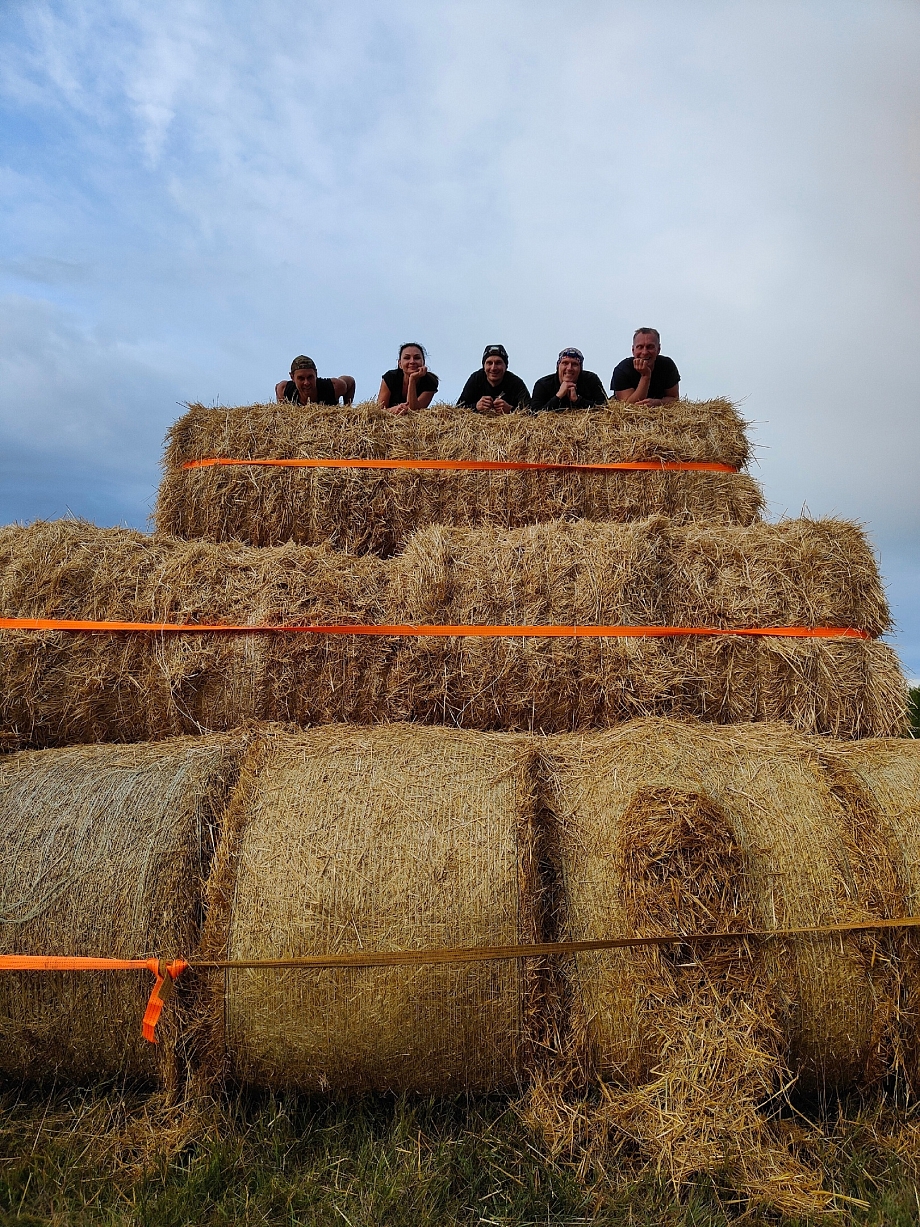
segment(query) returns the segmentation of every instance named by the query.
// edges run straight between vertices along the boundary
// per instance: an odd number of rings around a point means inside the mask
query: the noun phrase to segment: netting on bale
[[[340,727],[270,734],[246,768],[209,888],[209,918],[203,944],[207,956],[235,959],[283,958],[319,954],[530,943],[537,939],[538,883],[534,860],[532,750],[523,739],[392,725],[374,729]],[[240,969],[214,974],[210,1031],[211,1073],[221,1066],[235,1079],[265,1086],[346,1092],[394,1089],[441,1093],[465,1089],[488,1091],[516,1084],[524,1065],[530,1028],[526,969],[517,961],[460,964],[322,969]]]
[[[467,459],[578,463],[656,460],[717,462],[740,468],[750,460],[745,424],[729,401],[716,400],[642,408],[613,401],[604,411],[488,417],[442,403],[414,414],[395,416],[369,402],[351,407],[256,405],[223,409],[194,405],[169,431],[155,519],[157,531],[168,535],[271,546],[290,540],[303,544],[330,542],[349,551],[392,553],[418,528],[431,524],[508,528],[560,518],[624,521],[661,513],[673,519],[749,524],[759,519],[764,503],[758,484],[745,472],[469,472],[215,467],[183,471],[183,463],[208,458],[374,458]]]
[[[234,784],[244,738],[185,738],[157,745],[75,747],[61,750],[29,751],[0,758],[0,953],[135,958],[187,956],[195,947],[202,918],[202,893],[225,805]],[[141,1038],[141,1021],[153,981],[149,971],[106,972],[3,972],[0,976],[0,1078],[80,1081],[119,1077],[175,1084],[177,1038],[187,1020],[183,983],[160,1022],[156,1047]]]
[[[819,1209],[828,1200],[818,1182],[773,1135],[762,1109],[786,1083],[819,1090],[876,1080],[890,1068],[895,1038],[897,985],[885,938],[855,934],[754,943],[731,941],[578,955],[570,969],[570,1030],[561,1050],[562,1067],[537,1079],[526,1110],[555,1148],[581,1154],[582,1165],[635,1151],[679,1182],[696,1172],[728,1171],[739,1190],[790,1213]],[[546,745],[547,767],[565,895],[563,930],[573,941],[668,932],[726,932],[824,925],[901,914],[904,900],[883,832],[842,803],[809,741],[776,724],[712,728],[696,722],[644,721],[607,733],[554,739]],[[578,1092],[566,1098],[565,1077]]]
[[[557,732],[607,727],[645,715],[697,716],[716,723],[784,720],[801,730],[851,738],[897,734],[905,721],[906,686],[893,650],[876,641],[725,637],[623,638],[425,636],[80,634],[5,630],[0,665],[0,728],[7,747],[149,739],[232,728],[251,718],[302,724],[410,720],[483,729]],[[794,521],[741,528],[674,527],[659,518],[626,525],[559,522],[507,531],[431,528],[418,532],[401,555],[387,561],[343,555],[324,547],[252,548],[230,543],[183,542],[67,521],[0,529],[0,612],[7,616],[256,624],[382,624],[851,626],[879,635],[889,622],[873,552],[858,529],[838,521]]]

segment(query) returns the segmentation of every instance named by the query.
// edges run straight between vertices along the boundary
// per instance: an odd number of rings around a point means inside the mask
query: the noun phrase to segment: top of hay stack
[[[612,400],[605,411],[484,416],[443,402],[412,414],[395,416],[371,401],[344,407],[312,405],[270,404],[209,408],[195,403],[168,431],[164,461],[167,468],[202,458],[397,457],[517,460],[560,462],[604,462],[650,460],[719,462],[741,469],[751,458],[745,422],[727,399],[701,402],[685,400],[661,406],[637,406]]]

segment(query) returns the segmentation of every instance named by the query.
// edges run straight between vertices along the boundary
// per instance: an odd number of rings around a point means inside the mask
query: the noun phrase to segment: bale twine
[[[819,1090],[877,1079],[888,1069],[896,985],[885,942],[863,933],[842,938],[812,937],[750,945],[732,941],[578,955],[570,969],[570,1031],[562,1044],[561,1069],[537,1079],[523,1110],[556,1148],[579,1156],[582,1167],[632,1152],[681,1182],[694,1173],[720,1174],[749,1197],[788,1214],[817,1212],[830,1201],[817,1173],[805,1169],[760,1111],[785,1084]],[[566,903],[564,933],[573,940],[669,932],[722,932],[818,925],[894,914],[902,901],[886,844],[879,831],[863,825],[856,843],[854,818],[830,786],[813,746],[784,727],[765,725],[716,729],[700,724],[649,720],[586,738],[555,738],[545,750]]]
[[[623,521],[661,514],[673,519],[748,524],[760,518],[764,500],[758,485],[747,473],[691,472],[442,472],[218,467],[184,472],[182,463],[205,458],[411,458],[513,460],[574,463],[656,460],[709,461],[741,467],[750,459],[745,424],[729,401],[719,400],[642,408],[613,401],[605,411],[487,417],[444,404],[398,418],[370,403],[348,407],[258,405],[216,409],[195,405],[169,431],[155,518],[157,532],[178,537],[242,541],[268,547],[290,540],[307,545],[329,541],[348,550],[388,554],[405,542],[417,528],[432,524],[509,528],[560,517]]]
[[[247,765],[209,888],[210,913],[203,944],[208,956],[263,959],[369,950],[448,948],[536,941],[537,888],[532,824],[531,751],[524,740],[390,725],[373,729],[332,727],[294,734],[276,731]],[[518,961],[371,968],[231,970],[213,975],[212,1054],[225,1052],[225,1071],[241,1081],[262,1086],[352,1092],[393,1089],[443,1093],[464,1089],[488,1091],[515,1083],[523,1066],[529,1025],[525,971]]]
[[[302,724],[411,720],[483,729],[558,732],[606,727],[647,715],[697,716],[713,722],[784,720],[801,730],[851,738],[898,733],[905,720],[906,688],[894,651],[880,642],[768,638],[504,638],[269,634],[237,635],[77,634],[6,630],[0,667],[0,728],[5,746],[43,746],[88,741],[150,740],[187,733],[226,730],[252,719]],[[687,626],[853,625],[874,635],[887,628],[888,614],[873,554],[858,529],[838,521],[796,521],[742,528],[674,527],[660,517],[625,525],[557,522],[509,531],[428,528],[415,535],[402,555],[388,561],[291,544],[273,549],[145,537],[135,532],[64,522],[0,529],[0,612],[7,616],[256,624],[649,624]]]
[[[186,956],[195,948],[201,919],[201,895],[221,817],[235,779],[242,741],[222,737],[183,739],[156,745],[82,747],[9,755],[0,760],[0,953],[133,958]],[[112,972],[3,972],[0,976],[0,1076],[43,1081],[59,1077],[78,1081],[119,1077],[175,1084],[176,1039],[186,1020],[182,984],[159,1025],[157,1047],[141,1039],[141,1021],[153,981],[146,971]]]

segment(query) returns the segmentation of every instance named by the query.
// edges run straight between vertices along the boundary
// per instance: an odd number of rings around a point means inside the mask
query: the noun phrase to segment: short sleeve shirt
[[[659,354],[652,371],[647,396],[652,399],[662,399],[667,391],[679,383],[680,375],[675,363],[668,357]],[[610,386],[614,392],[637,388],[641,378],[640,372],[636,370],[633,364],[633,358],[629,357],[620,362],[614,369]]]
[[[383,373],[382,379],[390,392],[390,406],[393,406],[406,403],[407,398],[403,389],[404,375],[402,369],[396,368]],[[437,376],[430,372],[417,381],[416,387],[417,395],[426,392],[436,392],[439,386],[439,380]]]

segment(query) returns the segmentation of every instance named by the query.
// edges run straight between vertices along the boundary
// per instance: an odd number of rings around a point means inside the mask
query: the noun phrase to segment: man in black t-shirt
[[[560,352],[555,373],[539,379],[534,386],[532,397],[531,412],[550,411],[560,412],[570,410],[606,407],[608,399],[598,376],[593,372],[583,370],[583,354],[577,348],[566,348]]]
[[[353,377],[346,375],[335,378],[318,378],[316,365],[312,359],[304,355],[299,355],[291,364],[290,380],[282,381],[275,385],[276,399],[279,403],[337,405],[341,397],[346,406],[352,403],[355,390],[355,381]]]
[[[519,377],[508,370],[508,353],[502,344],[487,345],[484,351],[481,368],[472,374],[466,382],[457,403],[462,406],[484,414],[496,415],[529,409],[530,403],[530,394],[527,387]]]
[[[622,402],[649,406],[660,405],[668,401],[678,399],[680,375],[675,363],[669,357],[661,355],[659,333],[654,328],[640,328],[634,333],[631,358],[625,359],[614,368],[610,386],[617,400]]]

